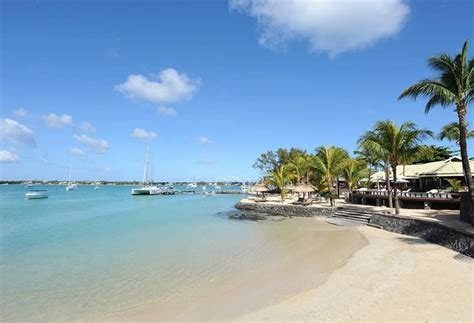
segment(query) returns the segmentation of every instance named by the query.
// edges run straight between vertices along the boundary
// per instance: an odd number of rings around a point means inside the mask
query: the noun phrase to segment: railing
[[[454,199],[456,200],[460,198],[460,194],[458,193],[441,192],[437,193],[417,192],[403,192],[398,191],[398,197],[415,198],[440,199]],[[388,191],[378,190],[367,190],[363,191],[353,191],[352,194],[360,195],[364,196],[388,196]],[[395,194],[392,190],[392,196]]]

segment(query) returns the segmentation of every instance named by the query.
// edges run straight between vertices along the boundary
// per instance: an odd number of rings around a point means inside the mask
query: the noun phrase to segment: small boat
[[[149,147],[147,147],[145,159],[144,171],[143,180],[143,187],[139,188],[132,188],[131,193],[133,195],[157,195],[162,193],[162,191],[159,187],[154,185],[150,182],[148,174],[149,170]]]
[[[195,183],[189,183],[187,186],[191,188],[196,188],[197,186],[197,184]]]
[[[70,183],[67,187],[66,185],[66,191],[72,191],[77,189],[78,188],[77,184],[73,183],[71,185]]]
[[[69,174],[69,178],[68,185],[66,187],[66,191],[72,191],[77,189],[78,188],[77,184],[76,184],[71,181],[72,169],[72,164],[70,167]]]
[[[157,195],[161,193],[162,191],[159,187],[152,185],[147,185],[140,188],[133,188],[132,191],[132,195]]]
[[[99,188],[100,187],[96,186],[95,185],[94,190],[98,190]]]
[[[43,199],[48,198],[48,194],[46,190],[31,190],[24,194],[27,199]]]

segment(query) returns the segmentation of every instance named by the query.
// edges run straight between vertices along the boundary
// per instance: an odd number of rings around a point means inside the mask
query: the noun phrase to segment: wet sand
[[[264,266],[256,266],[246,272],[228,273],[224,280],[209,281],[206,288],[194,291],[179,300],[151,304],[119,318],[128,321],[212,321],[362,321],[473,321],[474,267],[473,260],[448,249],[413,238],[368,227],[346,227],[331,225],[314,218],[294,218],[272,223],[256,223],[262,227],[262,234],[275,242],[275,248],[281,248],[280,257],[266,259]]]
[[[190,291],[181,297],[149,304],[126,314],[109,318],[130,321],[207,321],[211,320],[228,321],[278,303],[298,294],[306,292],[324,283],[333,272],[344,265],[356,251],[364,247],[368,242],[357,229],[331,225],[312,218],[295,218],[278,221],[265,220],[255,223],[260,229],[261,240],[277,252],[270,254],[261,254],[262,260],[241,272],[226,271],[214,278],[210,278],[205,288]]]

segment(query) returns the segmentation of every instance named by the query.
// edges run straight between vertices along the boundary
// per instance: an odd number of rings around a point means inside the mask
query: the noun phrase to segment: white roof
[[[463,170],[461,158],[457,156],[455,156],[446,160],[427,163],[423,164],[407,165],[401,165],[397,166],[397,179],[413,179],[427,177],[463,177]],[[379,171],[371,175],[371,181],[377,181],[375,180],[385,179],[385,171]],[[474,161],[469,161],[471,168],[471,175],[474,175]],[[393,179],[392,173],[390,169],[390,178]]]

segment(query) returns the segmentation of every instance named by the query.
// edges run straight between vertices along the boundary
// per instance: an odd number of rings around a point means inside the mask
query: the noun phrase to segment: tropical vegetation
[[[443,54],[431,57],[428,61],[428,65],[437,73],[436,77],[424,79],[410,86],[400,94],[399,99],[410,97],[415,99],[421,96],[428,98],[425,108],[426,113],[430,112],[433,107],[437,105],[444,107],[449,107],[454,106],[457,114],[458,120],[457,126],[459,130],[459,144],[463,167],[465,181],[469,188],[472,197],[473,191],[471,173],[467,145],[468,132],[467,127],[467,121],[468,107],[474,100],[474,59],[468,57],[468,42],[465,41],[461,51],[453,57],[448,54]],[[456,140],[458,137],[451,137]]]

